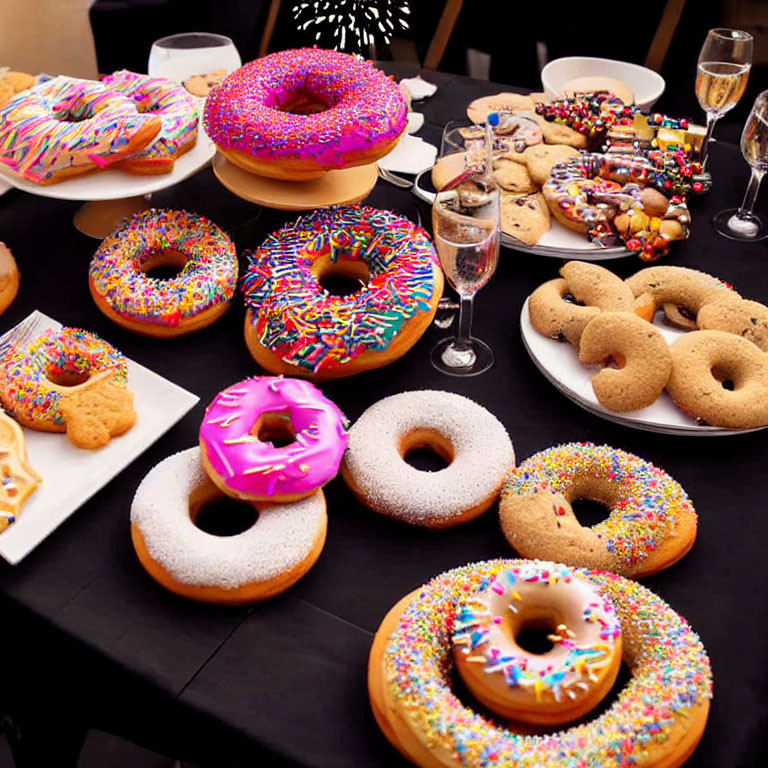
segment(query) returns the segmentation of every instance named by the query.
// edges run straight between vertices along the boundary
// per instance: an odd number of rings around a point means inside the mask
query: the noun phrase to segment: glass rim
[[[713,28],[708,31],[708,34],[724,40],[736,40],[744,42],[753,41],[754,37],[749,33],[743,30],[720,27],[718,28]]]
[[[202,37],[217,41],[221,46],[233,45],[233,41],[230,37],[210,32],[200,31],[202,32],[187,32],[168,35],[152,42],[152,46],[164,47],[167,42],[171,40],[176,40],[194,37]]]

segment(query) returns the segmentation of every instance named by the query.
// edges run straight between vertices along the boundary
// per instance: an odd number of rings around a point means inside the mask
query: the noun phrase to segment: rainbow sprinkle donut
[[[299,180],[317,178],[328,170],[373,163],[391,149],[405,130],[407,121],[407,107],[397,84],[370,63],[343,53],[313,48],[281,51],[251,62],[229,75],[207,98],[204,115],[206,132],[227,159],[253,173],[274,178]]]
[[[272,373],[301,376],[318,380],[351,375],[360,371],[383,366],[405,354],[429,326],[442,293],[443,280],[433,245],[424,231],[405,218],[386,211],[363,206],[325,208],[305,215],[268,237],[259,249],[248,255],[249,265],[242,284],[247,311],[244,336],[255,361]],[[321,284],[327,275],[339,275],[366,284],[349,296],[332,296]]]
[[[139,114],[132,100],[95,82],[63,77],[58,77],[19,94],[0,109],[0,162],[13,172],[38,184],[49,184],[99,168],[106,167],[144,148],[161,130],[161,118],[151,114]]]
[[[385,735],[411,761],[422,766],[538,768],[542,766],[570,766],[581,768],[646,768],[681,765],[693,752],[705,728],[712,690],[710,663],[702,644],[687,622],[651,591],[630,580],[605,572],[566,569],[560,564],[514,560],[497,560],[468,565],[444,573],[403,599],[390,611],[378,630],[370,654],[368,684],[374,714]],[[623,637],[623,658],[632,678],[605,712],[588,722],[555,733],[524,735],[497,725],[461,702],[451,689],[451,643],[463,602],[510,570],[517,578],[554,582],[569,575],[588,580],[612,603]]]
[[[17,344],[5,355],[0,365],[0,399],[6,411],[24,426],[42,431],[65,432],[66,426],[59,405],[62,395],[72,393],[82,384],[100,374],[111,377],[112,382],[125,388],[127,377],[127,362],[124,356],[108,343],[88,331],[66,327],[59,330],[49,330],[29,344]]]
[[[154,78],[122,70],[104,78],[103,83],[109,89],[122,94],[133,100],[139,113],[155,115],[161,119],[161,129],[152,143],[146,148],[119,163],[122,170],[140,174],[156,174],[170,172],[179,156],[190,150],[196,143],[199,118],[197,100],[183,88],[164,78]]]
[[[691,501],[681,486],[663,470],[632,454],[605,445],[599,446],[589,443],[570,443],[546,449],[528,458],[510,472],[503,490],[500,505],[501,526],[507,539],[519,554],[533,558],[556,558],[571,565],[611,570],[629,577],[648,576],[676,562],[690,550],[696,536],[697,516]],[[581,498],[603,503],[609,510],[608,518],[591,528],[581,527],[570,504]]]
[[[104,240],[92,259],[89,274],[90,291],[97,305],[105,315],[120,325],[135,332],[158,337],[177,336],[204,328],[220,317],[230,307],[237,285],[238,264],[234,245],[216,225],[204,217],[183,211],[151,209],[137,214]],[[178,275],[168,280],[155,279],[145,272],[160,266],[182,267]]]

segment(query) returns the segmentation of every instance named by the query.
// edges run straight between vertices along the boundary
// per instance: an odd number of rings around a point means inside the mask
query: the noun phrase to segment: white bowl
[[[627,62],[602,58],[573,56],[556,59],[546,64],[541,73],[542,84],[545,92],[549,97],[558,98],[563,96],[562,87],[564,83],[576,77],[597,76],[615,78],[625,83],[634,93],[636,106],[645,111],[650,110],[665,90],[665,81],[658,73],[645,67]]]

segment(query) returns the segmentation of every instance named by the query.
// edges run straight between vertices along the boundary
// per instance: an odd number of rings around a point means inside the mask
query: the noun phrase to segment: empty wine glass
[[[500,240],[500,223],[499,190],[492,176],[488,136],[488,130],[485,143],[481,140],[473,151],[469,146],[467,170],[437,193],[432,209],[434,241],[443,271],[448,282],[459,295],[459,319],[456,336],[441,340],[432,351],[431,360],[434,367],[444,373],[459,376],[472,376],[483,372],[493,365],[493,354],[489,346],[471,335],[472,316],[474,295],[492,278],[498,263]]]
[[[153,77],[163,77],[180,84],[185,80],[195,75],[209,74],[218,70],[224,70],[228,74],[239,68],[243,62],[232,40],[226,36],[209,33],[183,33],[164,37],[154,42],[151,49],[148,65],[148,74]]]
[[[710,140],[717,120],[736,105],[745,91],[752,60],[753,37],[745,31],[724,28],[710,29],[699,55],[695,90],[700,106],[706,113],[706,132],[702,145],[700,154],[702,166],[706,165]]]
[[[718,233],[730,239],[750,241],[764,239],[768,234],[768,229],[758,215],[754,213],[753,209],[762,179],[768,167],[768,89],[758,95],[743,130],[741,138],[741,151],[751,170],[751,175],[741,207],[722,211],[714,217],[713,223]]]

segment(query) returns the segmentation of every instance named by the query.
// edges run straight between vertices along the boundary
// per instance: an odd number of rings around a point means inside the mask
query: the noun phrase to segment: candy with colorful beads
[[[607,569],[631,577],[645,576],[667,567],[689,552],[696,536],[697,518],[693,505],[682,487],[663,470],[634,455],[618,449],[586,443],[569,443],[544,450],[530,457],[509,473],[500,502],[501,527],[510,543],[521,555],[546,559],[556,557],[570,565]],[[581,527],[570,504],[580,497],[603,503],[610,510],[607,519],[590,528]]]

